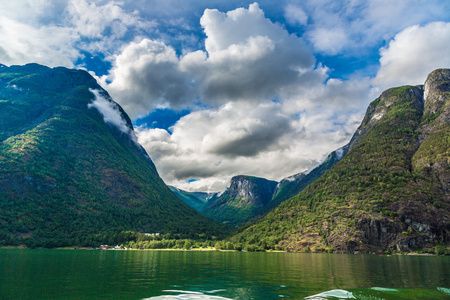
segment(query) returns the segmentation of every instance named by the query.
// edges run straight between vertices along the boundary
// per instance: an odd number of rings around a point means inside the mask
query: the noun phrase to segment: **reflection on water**
[[[438,287],[437,290],[445,294],[450,296],[450,288],[448,288]]]
[[[321,300],[333,298],[342,299],[356,299],[351,292],[339,289],[335,289],[335,290],[328,291],[317,294],[312,296],[306,297],[303,299],[314,300]]]
[[[184,299],[231,299],[238,300],[261,299],[267,300],[284,298],[301,299],[329,291],[341,289],[350,292],[357,299],[450,299],[450,257],[394,256],[323,254],[215,252],[171,251],[107,251],[55,250],[20,250],[2,249],[0,253],[0,299]]]
[[[305,300],[318,300],[341,299],[372,300],[401,299],[447,299],[446,295],[450,295],[450,289],[437,287],[439,288],[436,289],[444,294],[438,294],[433,291],[407,290],[400,290],[388,288],[383,288],[373,287],[375,288],[361,289],[354,294],[349,291],[338,289],[327,291],[314,295],[302,298]],[[186,291],[171,290],[162,292],[175,293],[177,295],[164,295],[141,299],[145,300],[176,299],[181,300],[193,300],[197,299],[204,300],[232,300],[234,299],[221,297],[220,296],[208,295],[213,293],[216,291],[204,292],[206,293]],[[279,298],[291,298],[288,296],[279,295]],[[262,294],[259,299],[266,299]],[[391,293],[400,293],[395,295]]]
[[[217,296],[207,295],[200,292],[181,291],[173,290],[162,291],[165,292],[177,293],[177,295],[165,295],[147,298],[142,300],[149,300],[170,299],[191,300],[195,299],[214,300],[233,300],[233,299]],[[205,292],[208,293],[214,293],[218,291],[212,291],[210,292]],[[224,290],[219,290],[222,291],[226,291]]]

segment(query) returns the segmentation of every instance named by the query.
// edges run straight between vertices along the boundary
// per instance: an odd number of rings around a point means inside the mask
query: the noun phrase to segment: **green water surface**
[[[213,252],[178,251],[122,251],[78,250],[36,250],[2,249],[0,253],[0,299],[220,299],[306,299],[380,299],[450,299],[450,257],[422,256],[392,256],[325,254],[273,253]],[[334,292],[337,288],[345,291],[347,296]],[[329,293],[312,297],[323,292]]]

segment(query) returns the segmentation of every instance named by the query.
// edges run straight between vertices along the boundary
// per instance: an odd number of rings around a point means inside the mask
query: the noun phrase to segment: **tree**
[[[184,244],[183,248],[187,250],[190,250],[192,246],[192,244],[190,240],[186,240]]]

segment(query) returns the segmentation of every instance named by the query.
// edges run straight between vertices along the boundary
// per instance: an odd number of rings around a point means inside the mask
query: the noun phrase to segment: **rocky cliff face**
[[[238,206],[243,206],[249,204],[253,204],[258,206],[262,206],[266,205],[271,199],[277,184],[277,182],[273,181],[265,180],[267,179],[239,175],[241,176],[236,176],[231,179],[230,186],[227,191],[230,198],[239,198],[243,200],[243,202],[239,203]]]
[[[432,72],[423,86],[405,86],[387,90],[371,103],[361,124],[348,146],[347,154],[331,168],[296,196],[284,202],[258,222],[235,236],[234,241],[259,243],[268,247],[299,251],[312,251],[363,252],[406,251],[425,248],[450,243],[450,199],[449,195],[450,127],[449,108],[450,72],[447,68]]]
[[[412,165],[415,171],[425,175],[431,173],[441,184],[446,197],[450,198],[450,171],[449,173],[450,155],[449,126],[450,122],[450,69],[440,69],[431,73],[426,80],[424,87],[424,110],[422,123],[418,130],[420,146],[414,156],[412,161]]]
[[[233,225],[241,224],[249,220],[259,214],[262,210],[271,200],[277,184],[277,182],[255,177],[239,175],[232,178],[230,183],[230,187],[213,203],[202,210],[203,214],[221,222]]]

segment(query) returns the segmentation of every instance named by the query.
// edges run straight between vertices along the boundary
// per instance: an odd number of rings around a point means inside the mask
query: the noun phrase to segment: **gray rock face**
[[[252,177],[239,175],[232,178],[228,192],[229,198],[242,198],[246,200],[240,203],[241,206],[251,203],[263,206],[267,204],[271,199],[277,185],[277,182],[268,180],[261,178]]]
[[[424,99],[425,103],[424,114],[425,117],[429,115],[437,112],[445,103],[449,97],[450,83],[450,69],[438,69],[429,74],[426,81],[424,85]]]
[[[217,200],[210,204],[210,203],[201,211],[203,214],[216,220],[222,222],[232,225],[238,225],[244,223],[260,214],[270,201],[278,182],[267,180],[268,179],[240,175],[232,178],[229,187]]]
[[[450,143],[448,133],[450,126],[450,69],[438,69],[429,74],[424,86],[424,112],[422,120],[422,124],[419,130],[419,140],[420,146],[413,160],[413,167],[418,171],[422,173],[431,172],[440,182],[446,195],[447,199],[450,199]]]

